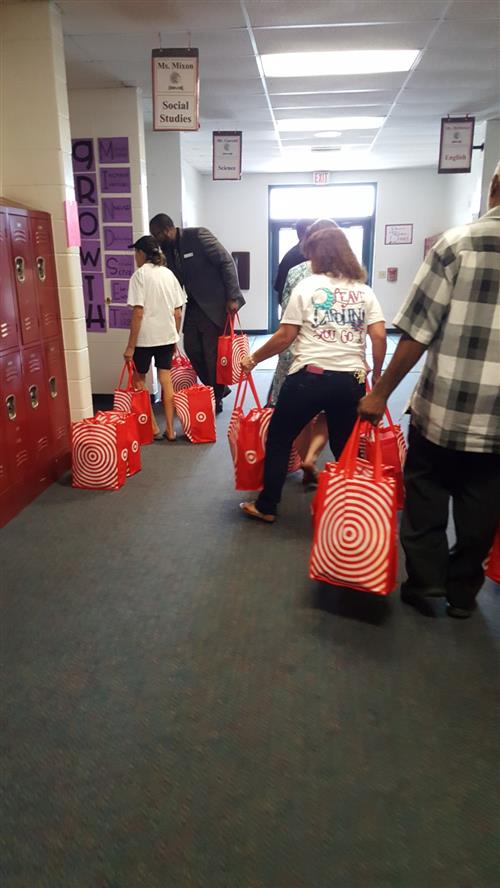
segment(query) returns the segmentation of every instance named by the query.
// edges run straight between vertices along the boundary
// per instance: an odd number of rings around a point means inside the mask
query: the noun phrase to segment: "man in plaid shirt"
[[[408,298],[393,322],[403,333],[392,360],[371,393],[360,401],[359,415],[375,424],[382,419],[388,397],[426,350],[426,361],[412,398],[408,453],[405,468],[406,502],[401,525],[401,540],[405,553],[408,578],[401,590],[403,601],[419,605],[425,597],[447,596],[449,616],[464,618],[470,616],[484,578],[482,564],[492,544],[500,515],[500,161],[490,184],[488,212],[475,222],[448,231],[426,255]],[[446,534],[450,496],[452,500],[457,542],[449,552]]]

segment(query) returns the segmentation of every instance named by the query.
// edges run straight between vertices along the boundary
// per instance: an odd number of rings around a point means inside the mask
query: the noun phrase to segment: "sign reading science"
[[[153,111],[153,130],[158,131],[190,131],[199,129],[199,49],[185,49],[155,49],[152,53]]]
[[[219,180],[224,179],[237,180],[241,179],[242,145],[242,131],[215,131],[213,134],[213,180]]]

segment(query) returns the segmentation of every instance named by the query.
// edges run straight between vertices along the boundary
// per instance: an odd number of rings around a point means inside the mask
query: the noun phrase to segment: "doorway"
[[[273,288],[279,263],[287,251],[298,242],[294,226],[298,218],[309,218],[311,223],[319,218],[333,218],[343,230],[356,256],[367,271],[367,283],[371,285],[372,277],[376,190],[375,183],[364,183],[359,185],[295,186],[269,186],[269,273],[268,330],[273,333],[279,325],[279,309],[277,295]]]

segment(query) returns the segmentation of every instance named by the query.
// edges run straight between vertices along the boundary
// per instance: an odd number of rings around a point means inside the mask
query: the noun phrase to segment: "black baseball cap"
[[[159,244],[153,236],[149,235],[144,235],[137,239],[133,244],[129,245],[128,249],[134,249],[143,251],[146,255],[150,255],[161,252]]]

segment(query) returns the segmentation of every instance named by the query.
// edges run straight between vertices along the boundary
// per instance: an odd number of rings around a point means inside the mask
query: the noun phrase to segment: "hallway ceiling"
[[[500,117],[500,0],[241,0],[65,0],[57,0],[63,15],[68,83],[70,89],[133,86],[143,90],[146,128],[152,128],[151,49],[159,47],[198,47],[200,54],[200,131],[182,134],[184,157],[201,172],[211,171],[212,130],[243,130],[243,172],[298,171],[320,169],[369,169],[437,165],[441,116],[470,114],[476,116],[476,143],[481,140],[484,120]],[[416,49],[421,51],[409,73],[333,76],[262,77],[259,72],[259,56],[268,53],[352,49]],[[316,138],[314,132],[278,132],[278,122],[285,118],[331,118],[360,116],[383,117],[380,130],[351,129],[335,137]],[[336,146],[341,150],[310,151]]]

